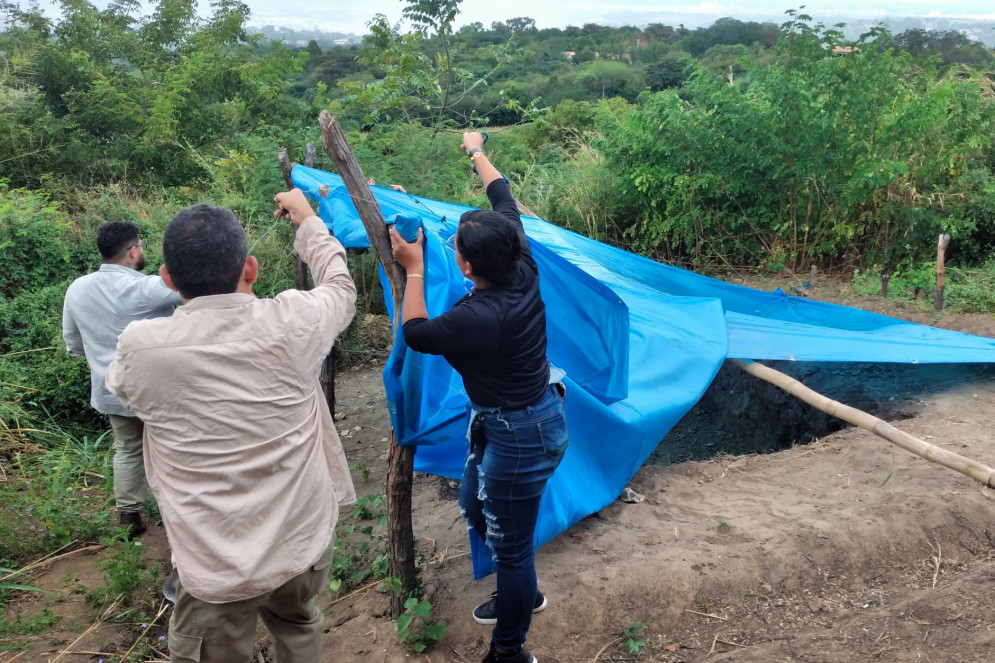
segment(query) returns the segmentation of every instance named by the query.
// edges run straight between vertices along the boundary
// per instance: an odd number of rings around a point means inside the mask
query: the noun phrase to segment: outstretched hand
[[[298,188],[294,188],[289,191],[279,193],[274,198],[278,208],[274,213],[274,217],[288,216],[290,220],[295,226],[300,224],[303,220],[315,214],[310,204],[302,191]]]
[[[482,132],[464,132],[461,147],[467,154],[471,149],[478,148],[482,149],[484,144],[484,138]]]
[[[423,273],[424,260],[423,255],[423,245],[424,241],[423,230],[419,226],[416,240],[410,243],[398,234],[395,227],[391,226],[389,232],[392,249],[395,261],[408,272],[415,273]]]

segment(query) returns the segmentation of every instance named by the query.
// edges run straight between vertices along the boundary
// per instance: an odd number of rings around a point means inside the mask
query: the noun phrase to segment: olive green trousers
[[[324,615],[316,606],[316,596],[327,587],[334,541],[314,565],[277,588],[258,597],[234,602],[215,604],[204,602],[192,596],[178,583],[176,600],[169,624],[168,643],[171,663],[248,663],[252,658],[258,617],[262,619],[272,636],[277,663],[320,663]]]

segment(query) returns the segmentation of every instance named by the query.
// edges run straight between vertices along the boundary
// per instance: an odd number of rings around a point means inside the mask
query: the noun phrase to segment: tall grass
[[[15,567],[24,561],[50,550],[79,542],[96,540],[107,529],[111,491],[111,437],[108,432],[80,436],[51,419],[41,420],[14,400],[0,403],[0,554],[0,565]]]

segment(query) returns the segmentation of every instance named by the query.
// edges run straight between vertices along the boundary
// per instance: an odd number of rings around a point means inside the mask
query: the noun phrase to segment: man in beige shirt
[[[251,292],[259,266],[249,253],[246,234],[231,211],[201,203],[182,210],[172,219],[163,236],[162,281],[180,293],[184,304],[173,317],[136,322],[125,328],[106,378],[107,387],[146,424],[144,442],[146,472],[161,511],[180,581],[169,629],[169,646],[172,662],[242,662],[251,659],[257,614],[272,632],[279,663],[319,661],[324,617],[313,600],[327,582],[339,505],[356,499],[343,450],[318,381],[321,361],[354,315],[356,291],[348,272],[344,250],[313,211],[300,189],[276,195],[278,210],[298,226],[295,249],[310,268],[316,284],[312,291],[286,291],[271,299],[257,299]]]

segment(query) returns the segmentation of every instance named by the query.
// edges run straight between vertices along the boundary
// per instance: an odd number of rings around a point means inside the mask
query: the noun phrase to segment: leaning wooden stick
[[[326,110],[318,116],[324,150],[332,160],[347,189],[367,232],[370,242],[386,274],[392,290],[395,312],[401,311],[405,280],[404,270],[394,260],[387,227],[383,215],[337,120]],[[415,590],[416,577],[411,509],[414,448],[397,444],[393,427],[389,432],[387,489],[388,555],[391,574],[400,580],[400,591],[393,593],[391,600],[392,616],[397,619],[403,611],[403,598]],[[402,333],[397,323],[394,333]],[[398,313],[394,320],[401,319]]]
[[[874,433],[904,449],[925,459],[961,473],[991,488],[995,488],[995,470],[982,464],[909,435],[877,417],[824,396],[805,386],[800,382],[781,372],[750,360],[730,359],[734,364],[751,374],[773,384],[822,411]]]

